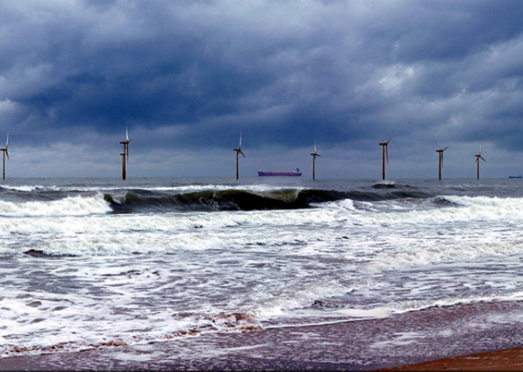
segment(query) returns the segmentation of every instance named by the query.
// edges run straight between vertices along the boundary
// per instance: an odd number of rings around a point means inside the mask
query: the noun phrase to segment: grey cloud
[[[91,1],[71,2],[5,2],[0,5],[0,49],[4,57],[0,62],[0,114],[5,116],[0,129],[24,132],[22,143],[34,145],[39,142],[78,141],[89,131],[117,137],[126,125],[142,135],[140,149],[146,152],[176,148],[182,151],[207,148],[225,149],[233,146],[241,130],[254,150],[278,144],[289,149],[306,148],[315,139],[329,146],[341,146],[373,154],[376,140],[397,131],[412,143],[411,152],[423,150],[422,140],[428,139],[468,143],[487,141],[508,151],[521,151],[523,140],[520,128],[522,100],[522,26],[523,5],[517,1],[262,1],[247,2],[231,0],[167,2],[161,1]]]

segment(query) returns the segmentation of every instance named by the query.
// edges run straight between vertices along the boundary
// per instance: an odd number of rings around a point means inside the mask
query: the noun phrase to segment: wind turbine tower
[[[129,143],[133,140],[128,138],[128,130],[126,126],[126,139],[125,141],[121,141],[120,144],[123,144],[123,153],[119,154],[122,156],[122,178],[123,180],[127,180],[127,164],[129,160]]]
[[[382,153],[383,151],[382,158],[382,180],[385,180],[385,158],[387,162],[387,166],[389,164],[388,153],[388,145],[391,140],[394,136],[395,134],[387,141],[385,141],[382,136],[382,141],[384,141],[378,144],[381,146],[382,146]]]
[[[0,149],[3,153],[3,180],[7,179],[6,178],[6,170],[5,172],[6,166],[6,155],[9,161],[8,146],[8,141],[9,135],[7,132],[7,135],[6,144],[4,149]]]
[[[443,179],[442,178],[442,174],[443,158],[443,152],[450,147],[450,145],[442,149],[439,143],[438,142],[439,150],[434,150],[439,153],[439,180]]]
[[[236,152],[236,178],[238,181],[239,177],[239,154],[241,154],[245,159],[245,156],[241,148],[241,144],[242,136],[240,132],[240,136],[239,145],[237,149],[234,149],[232,150]]]
[[[480,165],[479,159],[481,159],[485,162],[487,161],[482,157],[481,152],[481,143],[479,149],[479,154],[475,155],[476,156],[476,160],[475,161],[477,164],[477,180],[481,179],[480,178],[480,168],[479,163]]]
[[[314,141],[314,152],[309,155],[313,156],[313,173],[312,177],[314,181],[315,179],[315,161],[317,156],[320,156],[321,158],[321,155],[317,153],[316,147],[316,143]]]

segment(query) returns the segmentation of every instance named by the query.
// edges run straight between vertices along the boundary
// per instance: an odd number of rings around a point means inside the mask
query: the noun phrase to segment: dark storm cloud
[[[88,129],[100,135],[120,135],[125,125],[141,134],[140,145],[152,152],[153,147],[200,148],[234,146],[239,132],[243,132],[253,148],[275,145],[298,148],[309,145],[315,139],[327,145],[346,144],[361,150],[394,132],[415,144],[429,137],[435,140],[468,142],[487,141],[511,151],[523,150],[521,125],[523,94],[521,79],[523,67],[523,3],[516,1],[331,1],[298,0],[266,1],[91,1],[70,2],[1,2],[0,7],[0,101],[1,129],[25,132],[20,141],[30,143],[80,140]]]

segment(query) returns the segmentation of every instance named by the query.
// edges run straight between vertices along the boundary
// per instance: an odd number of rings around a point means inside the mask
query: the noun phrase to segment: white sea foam
[[[7,185],[2,185],[1,187],[2,189],[13,190],[18,191],[29,192],[37,190],[42,190],[45,188],[42,186],[36,186],[30,185],[32,186],[26,185],[15,186]],[[58,188],[53,189],[56,191]]]
[[[395,346],[400,345],[405,346],[414,343],[417,339],[425,337],[422,333],[416,332],[399,332],[394,335],[395,337],[394,339],[380,342],[376,342],[370,346],[373,348],[383,349],[384,347],[388,347],[390,344]]]
[[[269,318],[275,316],[284,316],[288,314],[290,310],[302,309],[311,306],[316,299],[323,299],[346,293],[354,290],[346,287],[335,281],[322,285],[313,285],[303,289],[296,290],[296,287],[288,287],[277,296],[261,302],[261,306],[256,311],[257,316],[261,318]],[[293,317],[297,317],[300,311],[292,311]],[[310,312],[304,312],[309,316]],[[355,316],[356,312],[349,316]],[[345,315],[349,315],[348,311]]]
[[[242,190],[256,192],[268,192],[282,189],[281,186],[270,185],[266,184],[246,185],[221,185],[210,184],[206,185],[194,185],[172,186],[147,186],[137,185],[105,186],[60,186],[52,185],[48,186],[40,185],[2,185],[1,188],[11,190],[27,192],[40,191],[61,191],[65,192],[72,191],[97,192],[103,191],[124,190],[138,190],[167,192],[184,193],[215,190],[215,191],[238,190]],[[309,189],[306,187],[293,187],[293,189],[302,190]]]
[[[392,223],[440,223],[460,221],[497,220],[503,219],[510,220],[519,221],[523,220],[523,198],[503,198],[479,197],[457,196],[440,197],[459,205],[458,207],[449,207],[430,209],[417,210],[395,213],[377,213],[368,217],[377,221],[384,221]]]
[[[375,235],[375,244],[369,245],[362,241],[355,242],[356,246],[365,246],[375,252],[373,257],[365,269],[373,272],[421,266],[441,262],[447,262],[477,259],[481,257],[523,254],[523,241],[512,225],[519,225],[523,219],[523,198],[500,198],[447,196],[444,198],[462,206],[415,210],[404,212],[397,211],[361,213],[354,216],[364,229],[369,229],[370,234]]]
[[[281,312],[277,314],[278,320],[282,321],[282,323],[278,325],[269,325],[265,328],[300,327],[306,325],[322,325],[333,324],[350,321],[388,318],[393,312],[390,308],[380,307],[372,309],[330,309],[321,313],[321,320],[318,319],[318,313],[310,309],[306,310],[302,309],[296,310],[292,312]],[[288,319],[292,319],[293,323],[284,321]]]
[[[320,203],[312,203],[312,206],[319,208],[335,209],[338,208],[345,210],[352,211],[357,211],[354,205],[354,202],[350,199],[342,199],[342,200]]]
[[[306,210],[241,212],[151,214],[134,214],[124,215],[106,214],[108,207],[100,196],[94,196],[87,198],[72,198],[72,205],[81,208],[65,211],[55,206],[48,208],[47,202],[37,202],[38,208],[29,212],[25,209],[13,211],[26,217],[0,219],[0,239],[10,243],[0,247],[0,255],[11,255],[20,247],[27,249],[36,249],[51,255],[106,255],[139,253],[165,253],[183,250],[232,249],[241,249],[246,245],[262,245],[273,246],[296,245],[297,240],[318,242],[317,236],[322,234],[322,226],[333,224],[340,218],[338,211],[324,209]],[[95,201],[94,206],[101,204],[99,209],[85,217],[94,209],[84,208],[82,203],[76,204],[80,200],[87,202]],[[301,228],[308,225],[313,235],[297,235],[293,230]],[[39,218],[43,216],[49,216],[53,213],[59,213],[51,218]],[[299,249],[308,249],[308,245],[301,244]],[[277,228],[278,234],[269,233]],[[344,217],[344,225],[349,224]],[[35,216],[27,215],[32,212]]]
[[[14,202],[0,201],[0,215],[5,216],[23,217],[24,216],[56,216],[79,215],[103,214],[111,211],[110,205],[103,199],[102,193],[87,197],[75,196],[53,201],[42,201]]]
[[[511,295],[501,295],[481,296],[459,297],[452,297],[437,299],[432,299],[404,301],[398,301],[387,305],[386,308],[390,310],[391,313],[399,314],[403,313],[423,310],[436,307],[447,307],[459,305],[483,302],[506,301],[523,301],[523,293],[514,293]]]
[[[422,245],[417,241],[411,241],[410,243],[406,240],[396,241],[396,244],[400,243],[404,243],[404,248],[380,252],[376,256],[376,257],[365,269],[373,272],[407,268],[415,266],[424,266],[441,262],[448,262],[468,260],[474,260],[483,257],[495,256],[504,257],[519,254],[523,254],[523,241],[512,237],[508,239],[503,237],[496,242],[495,238],[492,234],[487,237],[473,237],[468,241],[446,241],[436,242],[432,245]]]

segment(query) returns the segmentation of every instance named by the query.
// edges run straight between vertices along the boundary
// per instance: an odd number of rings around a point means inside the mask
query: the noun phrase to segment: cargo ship
[[[286,177],[293,176],[301,176],[302,174],[299,170],[299,168],[297,168],[293,171],[289,172],[270,172],[258,171],[258,175],[259,177],[282,176]]]

